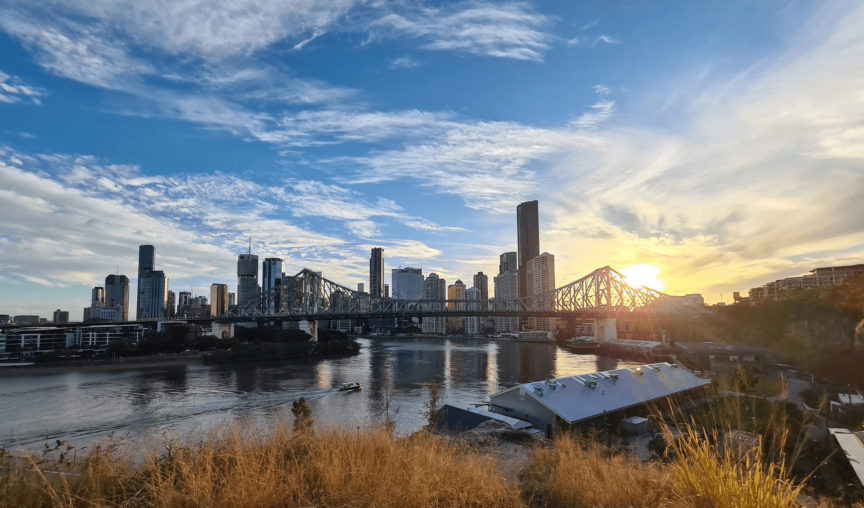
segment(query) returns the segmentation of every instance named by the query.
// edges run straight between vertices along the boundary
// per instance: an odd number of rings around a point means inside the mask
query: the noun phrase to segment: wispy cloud
[[[533,11],[526,3],[490,3],[474,2],[453,5],[446,8],[425,7],[405,10],[401,12],[390,12],[371,24],[371,36],[380,38],[407,37],[421,39],[423,49],[462,52],[476,55],[520,60],[543,61],[543,55],[550,48],[551,36],[541,30],[549,21],[547,17]]]
[[[124,44],[112,38],[98,29],[67,20],[57,21],[47,18],[37,19],[30,15],[10,10],[0,10],[0,28],[19,39],[35,53],[40,64],[54,74],[90,85],[114,89],[125,89],[141,75],[152,73],[153,69],[151,65],[130,55]]]
[[[612,93],[612,89],[609,87],[603,84],[595,84],[592,88],[596,94],[603,96],[608,95]]]
[[[411,56],[403,56],[392,60],[390,64],[390,68],[397,69],[407,69],[419,67],[420,63],[416,59]]]
[[[285,187],[260,185],[234,176],[220,173],[170,176],[144,175],[134,166],[105,164],[91,156],[74,156],[59,154],[24,154],[0,148],[0,206],[7,211],[0,219],[0,255],[7,273],[39,273],[46,284],[91,283],[102,275],[93,272],[99,266],[111,266],[116,261],[130,267],[135,245],[149,241],[160,244],[160,256],[172,278],[230,277],[234,255],[244,248],[245,238],[251,235],[266,254],[281,256],[293,267],[326,267],[333,277],[350,277],[358,267],[357,246],[346,243],[344,236],[332,235],[303,226],[287,217],[327,219],[341,222],[361,240],[380,236],[381,219],[391,220],[425,231],[458,231],[406,213],[398,204],[382,198],[368,202],[359,192],[331,184],[308,180],[287,181]],[[64,258],[59,262],[54,253],[63,250]],[[91,231],[101,231],[96,240]],[[39,252],[24,254],[32,248]]]
[[[9,103],[15,103],[19,102],[23,99],[27,99],[36,105],[41,104],[39,97],[45,94],[41,90],[25,84],[16,76],[12,76],[0,71],[0,102]]]
[[[621,44],[620,40],[614,37],[604,34],[592,36],[579,36],[571,38],[567,41],[567,45],[571,47],[596,47],[602,44],[610,45]]]
[[[210,60],[247,55],[283,39],[294,40],[301,46],[323,33],[355,5],[354,0],[333,0],[325,2],[266,0],[215,0],[202,3],[197,0],[152,0],[148,1],[128,0],[96,0],[84,2],[74,0],[34,1],[44,11],[50,9],[61,14],[89,18],[96,24],[107,27],[144,47],[158,48],[169,54],[194,56]]]

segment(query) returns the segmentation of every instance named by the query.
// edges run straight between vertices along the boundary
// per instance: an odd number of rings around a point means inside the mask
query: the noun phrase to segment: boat
[[[354,391],[358,391],[363,389],[362,384],[355,382],[348,383],[344,383],[339,387],[339,391],[343,392]]]
[[[578,352],[594,352],[601,346],[591,337],[584,337],[572,338],[564,341],[563,345],[569,349]]]

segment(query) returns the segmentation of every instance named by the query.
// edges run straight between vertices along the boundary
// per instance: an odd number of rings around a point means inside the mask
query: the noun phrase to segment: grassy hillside
[[[508,483],[498,469],[493,452],[483,452],[453,440],[424,432],[407,438],[397,438],[382,429],[368,432],[291,430],[281,424],[266,436],[253,435],[238,427],[206,437],[201,443],[176,444],[140,463],[125,459],[109,448],[98,448],[76,461],[5,460],[0,469],[0,506],[121,506],[138,507],[223,506],[227,507],[340,506],[422,507],[427,506],[563,507],[582,506],[733,506],[748,507],[793,506],[800,487],[790,481],[782,467],[765,461],[759,447],[741,455],[722,450],[693,434],[668,447],[667,463],[639,464],[616,452],[565,436],[550,445],[537,447],[516,481]]]

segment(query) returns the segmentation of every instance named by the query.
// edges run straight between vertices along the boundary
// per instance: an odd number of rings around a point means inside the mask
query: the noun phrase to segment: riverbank
[[[194,352],[190,353],[167,353],[139,356],[65,361],[38,363],[22,366],[11,366],[7,367],[0,365],[0,377],[7,376],[18,376],[28,374],[36,375],[62,373],[73,371],[113,371],[131,369],[145,369],[169,367],[179,365],[188,365],[203,364],[207,352]]]
[[[164,353],[136,356],[122,356],[114,358],[83,359],[22,364],[0,365],[0,377],[8,376],[56,374],[74,371],[116,371],[132,369],[152,369],[186,365],[201,365],[206,363],[221,364],[333,358],[338,358],[357,353],[361,347],[356,341],[329,341],[298,344],[236,344],[231,350],[203,351],[187,351],[179,353]]]

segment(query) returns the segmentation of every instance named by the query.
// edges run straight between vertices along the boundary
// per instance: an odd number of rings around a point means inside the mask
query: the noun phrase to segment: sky
[[[556,286],[561,286],[604,266],[652,265],[669,294],[702,293],[710,304],[771,280],[804,273],[817,266],[864,262],[864,5],[856,1],[736,1],[411,2],[379,0],[0,0],[0,313],[49,315],[57,307],[79,320],[92,288],[117,271],[130,277],[133,310],[138,244],[155,244],[157,269],[165,270],[172,290],[208,294],[210,283],[236,284],[236,256],[249,248],[260,257],[283,257],[288,274],[309,268],[349,287],[368,280],[369,248],[384,247],[386,269],[417,265],[452,282],[480,271],[496,275],[499,255],[516,247],[515,207],[520,201],[539,199],[541,249],[556,256]]]

